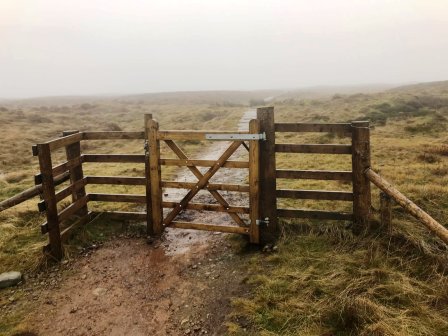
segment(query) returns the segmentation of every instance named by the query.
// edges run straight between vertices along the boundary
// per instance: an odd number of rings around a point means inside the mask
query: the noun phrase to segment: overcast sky
[[[50,95],[136,93],[160,91],[233,89],[295,88],[321,85],[345,85],[375,83],[402,83],[448,79],[448,0],[200,0],[0,0],[0,98]]]

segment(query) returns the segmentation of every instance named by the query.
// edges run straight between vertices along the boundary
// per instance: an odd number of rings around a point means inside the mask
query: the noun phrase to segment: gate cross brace
[[[185,209],[189,201],[207,184],[209,180],[236,150],[240,146],[242,142],[236,140],[222,155],[210,169],[203,175],[197,167],[193,166],[187,166],[190,170],[198,179],[197,183],[180,202],[178,206],[171,211],[163,221],[165,225],[168,225],[177,215],[181,210]],[[173,140],[165,140],[165,142],[180,159],[187,160],[188,158],[182,150],[177,146]],[[209,190],[213,197],[224,207],[229,207],[229,205],[219,192],[214,190]],[[235,221],[239,226],[245,226],[244,221],[235,213],[228,213]]]

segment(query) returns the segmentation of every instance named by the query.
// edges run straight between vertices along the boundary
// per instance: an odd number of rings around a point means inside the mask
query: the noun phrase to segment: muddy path
[[[87,251],[82,257],[61,267],[70,270],[69,275],[60,278],[57,271],[52,278],[54,282],[47,283],[35,294],[30,294],[29,298],[37,301],[38,309],[27,320],[28,330],[38,335],[225,335],[225,320],[231,309],[230,304],[232,298],[246,295],[247,287],[244,283],[246,272],[242,258],[248,258],[226,234],[200,231],[173,229],[168,228],[162,238],[151,243],[142,238],[119,238]],[[192,211],[185,211],[178,217],[182,220],[215,224],[232,223],[232,219],[226,214]],[[230,183],[247,183],[247,170],[233,169],[221,169],[212,180]],[[225,142],[215,142],[203,158],[216,159],[229,145]],[[247,205],[247,197],[237,193],[220,192],[231,205]],[[183,197],[187,190],[165,189],[163,199],[176,201]],[[212,196],[205,191],[199,193],[193,201],[204,203],[216,203]],[[248,120],[255,116],[255,111],[246,111],[240,122],[239,130],[247,129]],[[195,177],[187,171],[177,175],[177,181],[195,181]],[[231,159],[248,154],[243,147]],[[39,279],[34,281],[39,285]]]

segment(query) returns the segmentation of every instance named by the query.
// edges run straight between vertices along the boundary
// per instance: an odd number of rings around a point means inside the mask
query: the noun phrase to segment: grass
[[[268,255],[254,255],[248,265],[248,282],[252,289],[251,295],[233,300],[234,310],[228,321],[229,334],[240,335],[444,335],[448,333],[447,247],[395,204],[393,211],[393,230],[388,234],[378,225],[379,191],[373,187],[372,201],[375,215],[371,230],[363,236],[352,236],[348,223],[331,222],[286,221],[282,223],[284,232],[278,244],[279,252]],[[448,113],[448,82],[431,85],[414,86],[377,93],[321,95],[317,98],[294,96],[293,92],[277,98],[274,102],[277,121],[296,122],[340,122],[370,118],[375,127],[371,130],[372,164],[376,171],[443,224],[448,223],[448,136],[446,132]],[[143,97],[82,101],[62,100],[56,103],[45,101],[23,101],[0,106],[0,122],[7,126],[0,136],[3,146],[0,155],[0,199],[4,199],[32,185],[32,176],[37,172],[37,163],[30,153],[30,145],[57,136],[65,129],[98,130],[121,129],[127,131],[142,129],[143,113],[153,113],[163,129],[232,129],[246,107],[239,94],[233,102],[229,95],[218,101],[219,95],[204,93],[192,98],[185,94],[166,94],[159,99]],[[0,272],[15,269],[30,272],[42,266],[40,250],[45,241],[38,228],[45,218],[35,212],[36,199],[0,214]],[[352,170],[350,161],[345,155],[278,154],[277,161],[278,168]],[[88,243],[110,239],[120,232],[142,235],[142,228],[123,227],[121,223],[108,226],[100,220],[80,229],[66,247],[69,256],[75,256],[78,249]],[[83,153],[142,153],[143,144],[138,141],[107,142],[92,141],[83,144]],[[143,176],[143,166],[136,164],[85,164],[85,174]],[[278,180],[278,187],[292,189],[351,190],[351,185],[346,182],[302,180],[298,181]],[[278,143],[349,143],[351,139],[326,134],[310,133],[297,135],[285,133],[278,135]],[[280,207],[350,211],[351,204],[346,202],[279,200]],[[89,186],[87,191],[135,193],[144,192],[142,187],[110,186]],[[193,156],[200,156],[200,143],[190,141],[182,143],[182,147]],[[92,204],[92,209],[132,209],[126,204]],[[10,326],[20,319],[19,315],[5,322]],[[62,162],[64,153],[60,151],[54,163]],[[174,170],[165,170],[164,178],[172,177]]]

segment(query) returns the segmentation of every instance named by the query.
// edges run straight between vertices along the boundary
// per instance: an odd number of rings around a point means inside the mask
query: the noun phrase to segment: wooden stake
[[[145,177],[146,199],[146,210],[147,232],[148,235],[154,235],[154,230],[152,220],[152,199],[151,195],[150,164],[149,159],[150,161],[149,148],[149,140],[145,140]],[[152,114],[144,114],[145,139],[149,139],[149,132],[148,123],[152,118]]]
[[[81,150],[80,141],[68,145],[65,147],[66,151],[66,156],[68,161],[80,158],[81,156]],[[72,168],[69,169],[70,173],[70,180],[72,185],[84,178],[82,164],[80,159],[80,163]],[[78,189],[73,191],[72,196],[72,201],[74,204],[77,200],[86,196],[85,186],[83,186]],[[87,204],[77,211],[77,215],[83,217],[88,214],[88,209]],[[76,130],[74,131],[64,131],[62,135],[65,137],[73,134],[80,133]]]
[[[43,195],[46,205],[46,214],[48,226],[49,238],[49,252],[51,256],[58,260],[62,259],[63,254],[61,242],[60,231],[57,209],[57,205],[55,197],[55,189],[52,171],[52,163],[50,145],[48,144],[38,144],[38,148],[39,162],[42,179],[42,189]]]
[[[276,189],[276,172],[275,149],[275,135],[274,112],[274,108],[272,107],[257,108],[257,119],[259,120],[260,132],[265,132],[266,136],[266,140],[260,142],[260,157],[259,159],[260,173],[259,177],[260,181],[260,219],[269,218],[269,225],[263,224],[260,228],[260,243],[271,243],[275,241],[278,236],[279,232],[277,216]]]
[[[370,139],[369,122],[363,121],[352,123],[353,130],[352,133],[352,160],[353,182],[353,211],[354,221],[353,232],[358,233],[367,230],[369,224],[371,204],[371,196],[370,183],[368,179],[364,174],[365,170],[370,167]]]
[[[164,229],[163,222],[162,193],[161,180],[161,167],[159,162],[160,158],[160,142],[157,138],[158,135],[159,125],[156,120],[150,119],[147,123],[147,130],[148,138],[149,152],[150,186],[152,218],[152,232],[157,235],[161,235]]]
[[[257,244],[260,242],[260,237],[259,228],[257,224],[257,220],[260,219],[259,208],[259,201],[260,197],[259,192],[259,141],[251,140],[249,143],[249,178],[250,194],[249,198],[250,216],[250,242]],[[259,121],[255,119],[249,121],[249,129],[250,133],[255,134],[260,133],[260,128]]]

